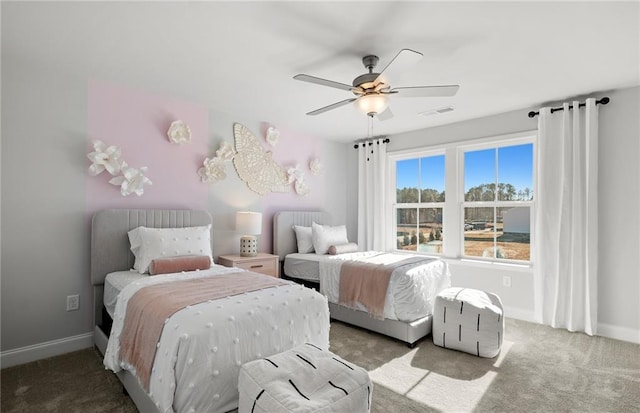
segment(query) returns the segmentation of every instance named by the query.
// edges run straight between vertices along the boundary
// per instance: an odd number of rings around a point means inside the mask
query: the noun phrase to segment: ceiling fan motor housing
[[[375,87],[374,81],[379,77],[379,73],[366,73],[355,78],[352,83],[353,87],[360,87],[366,91],[367,89],[371,89]]]

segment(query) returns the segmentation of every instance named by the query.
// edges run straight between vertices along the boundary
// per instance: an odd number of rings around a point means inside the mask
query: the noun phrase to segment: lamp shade
[[[387,100],[387,96],[382,94],[376,93],[372,93],[364,95],[359,98],[354,102],[357,107],[362,111],[368,115],[378,114],[385,110],[388,104]]]
[[[262,214],[257,212],[236,212],[236,231],[240,232],[245,235],[257,235],[261,234],[262,226]]]

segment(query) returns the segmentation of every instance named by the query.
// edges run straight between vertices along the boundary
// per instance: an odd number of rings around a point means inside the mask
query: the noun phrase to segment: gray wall
[[[56,68],[23,60],[2,51],[2,96],[1,222],[1,324],[2,328],[1,351],[17,349],[92,332],[92,291],[89,280],[89,217],[86,211],[85,194],[85,180],[87,176],[87,82],[93,74],[60,72]],[[228,178],[210,190],[208,206],[214,221],[214,255],[238,252],[238,235],[234,230],[234,214],[237,209],[223,198],[231,195],[239,203],[253,210],[261,210],[263,199],[248,189],[230,165],[227,169]],[[325,196],[316,204],[311,205],[301,197],[299,203],[307,209],[326,209],[338,223],[346,220],[346,188],[344,183],[349,145],[322,140],[320,158],[326,169],[321,180]],[[219,130],[232,131],[232,122],[240,122],[258,132],[262,119],[244,119],[238,114],[223,114],[210,110],[209,115],[211,153],[219,147]],[[66,312],[66,295],[80,294],[80,311]],[[290,209],[299,206],[295,203],[286,205],[271,204],[263,219],[270,220],[274,208]],[[263,251],[269,251],[269,232],[262,235]]]
[[[598,310],[599,330],[601,334],[620,338],[640,340],[640,253],[640,222],[637,215],[640,210],[640,171],[638,160],[640,149],[640,128],[638,118],[640,111],[640,88],[636,87],[616,91],[595,93],[594,97],[609,96],[612,102],[599,108],[599,255]],[[534,286],[533,271],[526,269],[505,269],[495,265],[469,264],[451,259],[451,268],[454,285],[484,289],[498,293],[509,311],[508,315],[518,318],[534,320]],[[389,152],[526,131],[537,129],[537,118],[531,119],[527,117],[528,108],[493,116],[391,136],[387,149]],[[348,192],[348,215],[352,223],[356,216],[353,208],[357,208],[357,198],[353,192]],[[505,288],[502,284],[502,275],[511,275],[512,286]],[[350,172],[357,159],[353,154],[349,156]],[[348,185],[353,188],[357,183],[357,174]]]
[[[1,287],[2,351],[89,332],[91,322],[89,272],[89,229],[87,225],[85,210],[84,178],[86,143],[85,125],[86,121],[86,82],[50,67],[46,68],[2,54],[2,62],[2,210]],[[66,312],[66,295],[80,294],[81,311]]]

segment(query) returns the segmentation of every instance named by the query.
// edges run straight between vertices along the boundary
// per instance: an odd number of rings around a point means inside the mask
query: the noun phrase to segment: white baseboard
[[[597,328],[597,335],[624,341],[640,344],[640,330],[630,329],[632,328],[623,327],[602,323],[598,323]]]
[[[598,323],[597,328],[597,336],[605,337],[633,343],[640,344],[640,330],[639,330],[602,323]],[[504,307],[504,313],[506,317],[536,323],[540,323],[535,318],[534,312],[532,311],[509,307]]]
[[[530,322],[536,322],[535,317],[533,311],[516,308],[505,306],[503,310],[505,317],[517,319]]]
[[[0,364],[1,368],[9,367],[63,354],[87,348],[93,346],[93,332],[83,334],[42,343],[11,350],[4,351],[0,353]]]

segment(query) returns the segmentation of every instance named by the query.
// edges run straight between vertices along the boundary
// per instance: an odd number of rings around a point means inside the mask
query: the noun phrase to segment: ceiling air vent
[[[447,107],[443,107],[422,112],[418,113],[421,115],[427,117],[435,115],[440,115],[449,112],[453,111],[455,109],[451,106],[445,106]]]

